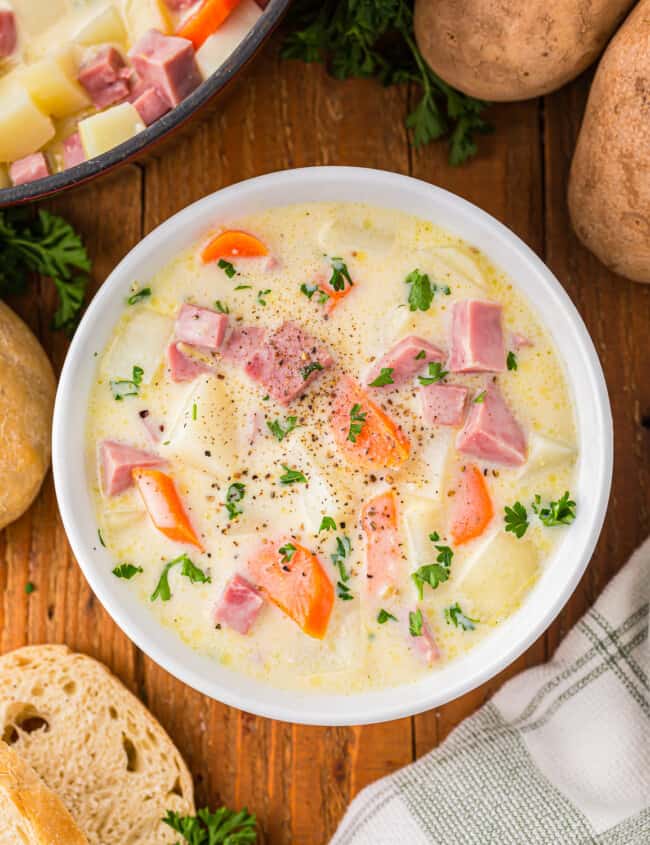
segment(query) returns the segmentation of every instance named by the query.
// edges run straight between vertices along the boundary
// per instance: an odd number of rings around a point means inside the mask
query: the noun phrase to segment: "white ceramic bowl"
[[[155,229],[122,260],[94,298],[77,331],[66,360],[57,393],[53,435],[53,469],[59,505],[68,538],[86,578],[109,614],[142,651],[176,677],[211,697],[250,712],[287,721],[323,725],[372,723],[407,716],[438,706],[482,684],[514,660],[542,634],[571,595],[593,552],[605,515],[612,474],[612,423],[605,381],[594,346],[576,309],[552,273],[518,237],[482,210],[452,194],[421,181],[388,172],[360,168],[322,167],[284,171],[256,178],[218,191],[186,208]],[[125,295],[134,278],[143,285],[177,253],[197,239],[214,221],[250,214],[261,209],[309,201],[358,201],[408,212],[445,227],[481,249],[508,274],[525,294],[552,335],[564,361],[576,411],[580,452],[575,493],[579,506],[578,516],[521,609],[464,657],[408,686],[348,695],[283,691],[231,671],[192,650],[172,631],[162,627],[112,573],[111,555],[97,543],[96,523],[83,456],[87,400],[95,372],[94,353],[103,349],[123,308]]]

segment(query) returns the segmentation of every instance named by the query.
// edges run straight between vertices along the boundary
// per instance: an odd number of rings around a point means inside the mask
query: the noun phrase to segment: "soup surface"
[[[262,14],[262,5],[252,0],[9,0],[0,0],[0,188],[31,182],[101,154],[128,139],[169,112],[223,64]]]
[[[193,647],[229,667],[282,687],[348,692],[409,682],[463,655],[520,606],[576,512],[570,493],[578,448],[571,400],[562,366],[550,338],[515,285],[474,248],[427,221],[362,204],[315,204],[272,209],[244,219],[206,221],[206,236],[146,283],[135,279],[109,345],[100,353],[87,422],[87,461],[96,503],[100,539],[115,558],[114,574],[142,600],[142,613],[151,613]]]

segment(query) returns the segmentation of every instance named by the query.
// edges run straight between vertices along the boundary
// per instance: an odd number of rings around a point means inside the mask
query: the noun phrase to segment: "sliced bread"
[[[58,796],[44,784],[35,771],[8,746],[0,740],[0,845],[88,845],[88,840],[78,827]]]
[[[191,777],[181,756],[161,726],[138,700],[101,664],[85,655],[72,652],[65,646],[45,645],[21,648],[0,657],[0,736],[42,779],[60,798],[92,845],[154,845],[177,842],[178,836],[160,821],[168,809],[187,814],[194,814],[193,788]]]

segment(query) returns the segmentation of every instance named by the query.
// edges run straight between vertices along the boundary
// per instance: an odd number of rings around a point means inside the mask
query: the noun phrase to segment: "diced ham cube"
[[[263,344],[266,333],[265,329],[255,326],[249,326],[241,328],[234,328],[225,342],[221,350],[221,354],[226,361],[239,364],[245,367],[251,362]]]
[[[379,375],[383,368],[392,368],[391,377],[395,386],[399,386],[410,380],[430,362],[442,362],[445,358],[444,352],[437,347],[427,341],[415,336],[408,336],[400,341],[394,346],[377,362],[373,365],[366,378],[366,383],[371,384]]]
[[[148,86],[139,92],[136,96],[131,98],[131,102],[138,112],[144,124],[148,126],[154,122],[171,109],[171,105],[164,95],[159,90],[152,86]]]
[[[132,470],[141,467],[153,467],[165,465],[165,460],[155,454],[140,450],[117,441],[107,440],[100,444],[100,455],[102,474],[102,485],[105,495],[114,496],[123,492],[133,485]]]
[[[228,581],[216,607],[214,617],[215,623],[224,624],[243,635],[247,634],[255,622],[264,603],[264,598],[260,592],[244,578],[237,574]]]
[[[366,539],[366,588],[369,595],[379,598],[384,598],[391,594],[398,592],[404,579],[404,562],[399,548],[400,542],[396,494],[391,490],[370,499],[364,506],[361,515],[361,523]]]
[[[48,165],[43,153],[40,152],[29,155],[12,163],[9,168],[9,175],[13,185],[15,186],[31,182],[45,177],[49,175],[49,170]]]
[[[224,339],[228,323],[227,315],[206,308],[184,303],[177,316],[174,331],[176,340],[191,345],[214,351],[219,349]]]
[[[84,151],[79,132],[75,132],[63,141],[63,157],[65,168],[71,168],[81,163],[87,159]]]
[[[17,31],[15,13],[10,9],[2,8],[0,11],[0,58],[8,57],[14,52],[17,42]]]
[[[496,372],[506,370],[506,357],[502,326],[502,307],[495,303],[478,300],[464,300],[454,304],[452,314],[450,353],[448,367],[453,372]]]
[[[295,323],[286,320],[282,325],[273,331],[244,369],[250,377],[261,384],[275,400],[286,406],[303,392],[305,388],[319,376],[320,372],[333,364],[333,359],[327,349]]]
[[[105,46],[80,67],[78,80],[88,93],[96,107],[100,109],[119,102],[127,98],[130,90],[128,82],[131,72],[126,65],[122,56],[117,49],[111,46]]]
[[[526,461],[526,438],[522,429],[504,400],[496,385],[490,384],[481,403],[473,402],[466,423],[456,438],[456,447],[459,452],[470,455],[483,460],[508,466],[519,466]]]
[[[208,372],[212,372],[212,368],[200,359],[192,357],[183,350],[184,343],[176,341],[169,344],[166,351],[168,370],[171,380],[177,383],[191,381],[203,374]]]
[[[157,89],[172,106],[177,105],[197,87],[202,80],[195,58],[192,42],[187,39],[174,36],[164,35],[153,29],[145,33],[129,52],[133,65],[141,80]]]
[[[436,383],[420,387],[420,391],[423,419],[431,425],[460,426],[464,418],[466,404],[469,391],[467,387],[460,385]]]
[[[409,641],[415,653],[425,665],[432,666],[440,657],[440,652],[435,640],[433,633],[423,612],[422,615],[422,635],[413,637],[409,632]]]

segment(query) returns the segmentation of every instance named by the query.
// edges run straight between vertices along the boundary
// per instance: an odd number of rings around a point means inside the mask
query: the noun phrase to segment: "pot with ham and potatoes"
[[[0,188],[26,184],[99,156],[133,137],[171,111],[223,65],[260,18],[266,2],[249,0],[26,0],[0,0]]]
[[[215,228],[143,285],[135,279],[109,344],[99,355],[87,423],[87,452],[101,542],[111,552],[114,576],[141,599],[143,613],[152,613],[191,646],[221,664],[283,688],[344,692],[393,686],[416,679],[469,651],[521,606],[580,506],[572,498],[578,447],[572,402],[562,365],[548,333],[512,281],[475,248],[427,222],[402,213],[349,203],[311,203],[262,212],[243,219],[211,221]]]

